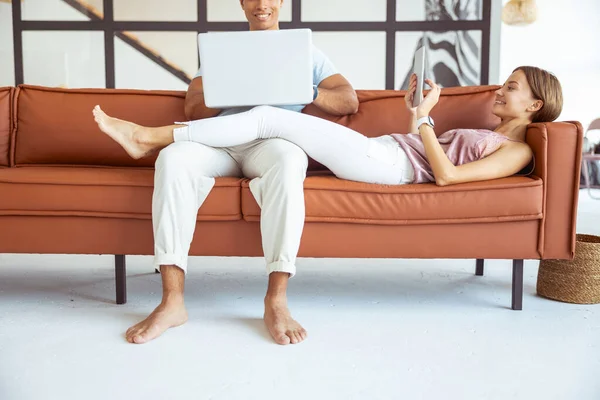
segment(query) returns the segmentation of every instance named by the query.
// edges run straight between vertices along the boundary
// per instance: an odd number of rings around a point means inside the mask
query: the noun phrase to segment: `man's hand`
[[[186,94],[184,109],[187,120],[195,120],[205,118],[214,117],[218,115],[221,110],[206,107],[203,90],[203,84],[202,77],[198,77],[193,79]]]

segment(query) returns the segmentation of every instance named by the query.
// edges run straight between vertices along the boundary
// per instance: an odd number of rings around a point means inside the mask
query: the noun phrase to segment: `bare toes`
[[[282,333],[278,336],[275,337],[277,337],[276,341],[278,344],[285,345],[290,344],[291,340],[289,336],[284,333]]]
[[[132,343],[137,344],[142,344],[146,341],[144,341],[142,336],[140,335],[134,335],[132,339]]]
[[[139,334],[140,331],[134,327],[131,327],[126,334],[126,337],[129,342],[133,342],[133,337]]]
[[[128,328],[127,332],[126,330],[126,335],[130,336],[135,332],[140,330],[140,324],[142,323],[138,323]]]
[[[296,343],[298,343],[302,342],[303,339],[302,338],[299,332],[295,330],[294,335],[296,339]]]
[[[159,335],[157,334],[153,335],[150,333],[155,332],[156,334],[158,330],[156,326],[150,326],[145,328],[143,328],[133,332],[130,337],[130,343],[140,344],[145,343],[153,339]]]

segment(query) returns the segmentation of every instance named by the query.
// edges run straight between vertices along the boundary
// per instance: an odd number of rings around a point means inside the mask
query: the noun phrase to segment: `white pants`
[[[174,139],[178,144],[191,141],[213,147],[235,146],[261,139],[282,138],[299,146],[311,157],[327,167],[339,178],[370,183],[389,184],[396,185],[414,181],[414,171],[406,154],[394,139],[388,135],[375,138],[368,138],[361,134],[341,125],[316,117],[278,108],[266,106],[259,106],[249,111],[233,115],[186,122],[185,126],[174,130]]]
[[[268,273],[276,271],[286,272],[293,276],[296,271],[295,263],[303,228],[305,215],[303,187],[308,162],[306,154],[295,144],[282,139],[260,140],[229,148],[214,148],[194,142],[176,142],[161,151],[156,163],[155,184],[152,207],[155,247],[155,265],[176,265],[186,273],[188,254],[196,223],[197,212],[214,185],[214,177],[233,176],[244,176],[252,179],[250,189],[261,209],[261,227],[263,250],[267,264]]]

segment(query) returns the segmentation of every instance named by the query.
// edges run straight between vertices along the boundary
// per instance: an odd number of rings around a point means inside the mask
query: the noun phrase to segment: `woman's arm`
[[[415,134],[419,134],[419,132],[416,124],[417,120],[417,114],[415,113],[411,113],[411,118],[409,126],[409,132]]]
[[[426,155],[431,167],[438,186],[444,186],[454,184],[500,178],[510,176],[518,172],[529,163],[533,155],[532,150],[525,143],[514,143],[506,144],[489,156],[480,160],[458,166],[454,166],[443,150],[432,127],[423,123],[418,129],[422,139]],[[417,118],[426,117],[438,101],[441,90],[434,82],[427,80],[427,82],[432,88],[423,101],[417,108]]]
[[[531,160],[533,153],[528,145],[519,143],[504,145],[489,156],[480,160],[458,166],[454,166],[450,161],[444,152],[433,130],[429,125],[424,124],[419,128],[424,145],[426,154],[438,186],[444,186],[461,183],[501,178],[513,175],[523,169]]]
[[[404,98],[405,103],[410,115],[409,129],[409,133],[415,134],[419,133],[416,125],[417,119],[417,108],[413,106],[413,101],[416,90],[417,80],[416,74],[413,73],[410,78],[408,90]]]
[[[456,168],[448,158],[440,144],[432,127],[426,124],[422,124],[419,128],[419,132],[424,145],[425,153],[431,167],[437,186],[445,186],[456,173]]]
[[[533,153],[531,149],[527,144],[515,144],[505,145],[487,157],[477,161],[461,165],[453,168],[451,175],[446,176],[444,183],[446,185],[495,179],[511,176],[517,173],[527,166],[533,157]]]
[[[417,128],[422,140],[427,158],[432,169],[433,174],[436,180],[436,184],[440,186],[445,186],[456,173],[456,168],[448,158],[440,144],[432,127],[426,124],[422,124]],[[429,116],[429,113],[438,102],[441,91],[440,87],[432,81],[427,78],[426,83],[432,88],[421,103],[416,109],[416,118],[418,119]]]

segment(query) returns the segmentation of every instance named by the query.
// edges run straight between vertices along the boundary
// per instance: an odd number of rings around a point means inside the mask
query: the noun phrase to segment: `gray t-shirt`
[[[317,86],[325,79],[338,73],[338,71],[329,59],[318,49],[313,44],[312,48],[313,62],[313,85]],[[240,107],[236,108],[230,108],[222,110],[219,115],[222,116],[234,114],[250,110],[253,107]],[[299,112],[306,106],[304,105],[287,105],[285,106],[278,106],[278,107],[289,110]],[[203,76],[202,65],[194,77],[195,78]]]

